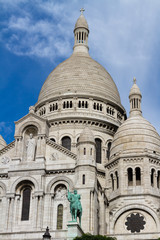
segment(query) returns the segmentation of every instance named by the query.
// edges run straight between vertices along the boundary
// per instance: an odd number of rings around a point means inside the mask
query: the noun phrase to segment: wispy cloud
[[[16,15],[16,13],[19,9],[17,6],[25,2],[25,1],[17,1],[17,4],[12,4],[12,2],[8,1],[8,5],[12,5],[12,12],[15,6],[15,14],[11,14],[11,17],[7,20],[3,22],[3,27],[1,33],[1,40],[8,50],[15,54],[41,58],[46,58],[52,61],[58,56],[65,57],[71,53],[71,46],[70,39],[68,36],[69,32],[66,25],[64,18],[62,22],[58,19],[64,7],[63,5],[54,5],[53,2],[48,1],[44,2],[40,1],[37,9],[34,9],[33,14],[30,14],[29,9],[23,9],[23,14]],[[50,13],[51,17],[47,15],[44,19],[37,18],[38,13],[37,12],[39,10],[41,14]],[[36,11],[36,17],[34,15],[34,11]],[[31,4],[33,8],[35,6]]]

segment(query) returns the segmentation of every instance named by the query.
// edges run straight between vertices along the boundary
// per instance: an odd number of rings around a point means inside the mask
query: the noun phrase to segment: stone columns
[[[133,185],[135,188],[136,184],[136,175],[134,170],[133,175]]]
[[[12,231],[13,222],[14,206],[15,196],[7,196],[7,201],[6,216],[6,222],[5,227],[6,225],[6,230]]]
[[[20,137],[16,137],[15,140],[15,154],[14,158],[19,159],[23,158],[22,157],[22,152],[25,152],[24,151],[23,147],[24,148],[22,145],[22,139],[24,138]],[[23,151],[22,150],[23,148]]]
[[[43,215],[42,217],[43,211],[43,192],[37,192],[39,193],[35,193],[34,201],[35,199],[34,205],[33,222],[34,228],[39,229],[43,228],[42,227],[42,219]]]
[[[33,218],[33,226],[35,230],[37,227],[37,222],[38,208],[38,196],[35,196],[34,199],[34,205]]]
[[[43,225],[44,229],[46,226],[50,226],[51,228],[50,221],[50,217],[51,213],[50,215],[51,205],[51,197],[50,193],[46,193],[48,194],[45,194],[44,201],[44,216],[43,220],[44,218]]]

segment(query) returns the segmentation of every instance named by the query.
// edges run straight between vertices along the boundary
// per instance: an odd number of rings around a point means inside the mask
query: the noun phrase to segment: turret
[[[142,115],[141,106],[141,102],[142,96],[139,88],[136,83],[136,77],[135,79],[134,77],[133,82],[134,83],[131,89],[129,94],[130,106],[130,116],[141,115]]]
[[[90,206],[91,201],[92,203],[92,208],[89,207],[83,210],[82,219],[82,229],[86,232],[90,232],[94,234],[98,234],[97,231],[97,227],[95,227],[99,224],[97,214],[99,207],[98,203],[97,186],[97,182],[96,155],[96,149],[94,136],[90,129],[86,126],[79,138],[77,145],[78,158],[76,168],[76,175],[75,179],[76,181],[75,188],[78,189],[78,193],[81,195],[82,205],[82,209],[84,205],[85,206]]]
[[[74,45],[73,50],[74,48],[74,53],[77,52],[83,52],[88,53],[88,49],[89,49],[88,45],[88,41],[89,29],[88,24],[83,14],[84,10],[83,8],[79,11],[81,11],[81,14],[77,21],[75,25],[74,32]]]
[[[96,161],[96,151],[95,140],[93,135],[91,131],[88,127],[85,127],[85,128],[81,134],[79,138],[79,140],[77,144],[78,157],[78,161],[77,164],[80,165],[94,165],[95,167]]]

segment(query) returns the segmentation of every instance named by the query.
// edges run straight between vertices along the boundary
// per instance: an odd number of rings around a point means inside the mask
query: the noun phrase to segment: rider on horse
[[[72,221],[77,221],[77,217],[79,217],[79,220],[80,226],[81,224],[82,208],[80,200],[81,198],[79,194],[77,194],[77,190],[74,190],[74,194],[70,192],[69,193],[69,188],[68,190],[68,194],[67,196],[70,203],[70,212],[72,216]]]

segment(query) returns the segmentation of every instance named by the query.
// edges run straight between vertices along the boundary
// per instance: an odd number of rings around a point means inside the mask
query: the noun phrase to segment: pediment
[[[35,126],[38,130],[38,134],[48,135],[48,133],[49,125],[48,120],[45,119],[39,116],[34,113],[30,113],[26,115],[22,118],[15,122],[15,137],[23,136],[22,135],[22,134],[24,130],[27,126]]]

